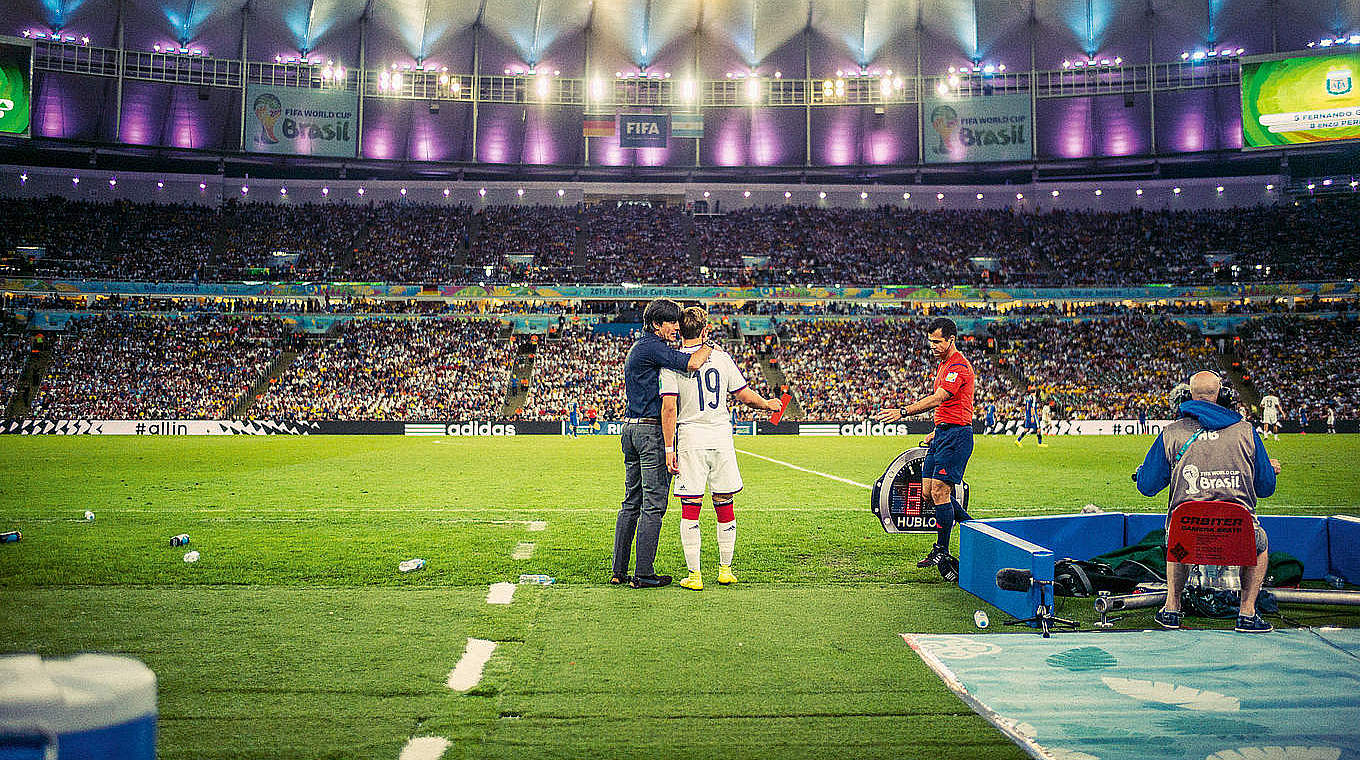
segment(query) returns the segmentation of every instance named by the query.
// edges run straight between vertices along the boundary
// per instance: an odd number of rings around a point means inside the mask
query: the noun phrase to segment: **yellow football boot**
[[[728,566],[720,566],[719,568],[718,581],[720,585],[730,585],[738,581],[733,573],[730,565]]]
[[[689,575],[679,581],[679,585],[685,588],[697,591],[703,590],[704,586],[702,581],[701,572],[690,572]]]

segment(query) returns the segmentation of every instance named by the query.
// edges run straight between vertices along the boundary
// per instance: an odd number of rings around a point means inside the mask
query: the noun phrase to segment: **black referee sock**
[[[950,534],[954,523],[955,511],[953,502],[939,504],[934,506],[937,525],[937,546],[947,549],[949,545]]]

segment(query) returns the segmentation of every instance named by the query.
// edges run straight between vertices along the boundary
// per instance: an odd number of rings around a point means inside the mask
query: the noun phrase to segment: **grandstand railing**
[[[476,74],[449,72],[446,68],[342,69],[323,63],[244,61],[240,59],[129,50],[40,40],[35,46],[34,69],[46,71],[177,84],[238,89],[249,83],[306,88],[361,91],[366,98],[489,103],[540,103],[612,110],[619,107],[826,107],[901,104],[913,106],[939,90],[960,98],[997,93],[1031,93],[1038,99],[1235,86],[1240,80],[1240,67],[1235,56],[1149,64],[1102,63],[1058,70],[977,72],[962,71],[940,75],[849,73],[823,78],[758,77],[753,91],[750,79],[728,78],[693,81],[691,89],[675,79],[640,76],[611,79],[604,92],[592,95],[586,78],[541,74]]]

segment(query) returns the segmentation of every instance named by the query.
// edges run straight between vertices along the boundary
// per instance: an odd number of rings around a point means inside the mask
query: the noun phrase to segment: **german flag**
[[[586,115],[583,122],[583,137],[614,137],[616,133],[616,118],[611,115],[598,116]]]

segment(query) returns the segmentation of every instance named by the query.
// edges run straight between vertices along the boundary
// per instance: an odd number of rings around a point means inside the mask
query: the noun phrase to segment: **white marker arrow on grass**
[[[455,668],[449,674],[446,684],[450,689],[461,692],[467,692],[473,688],[479,683],[485,666],[497,646],[497,642],[470,638],[467,643],[465,651]]]

